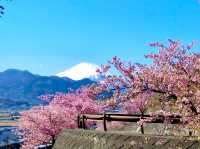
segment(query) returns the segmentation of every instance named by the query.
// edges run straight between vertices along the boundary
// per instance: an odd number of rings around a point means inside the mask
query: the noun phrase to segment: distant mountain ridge
[[[24,104],[24,102],[28,104],[26,105],[33,104],[38,104],[42,102],[38,98],[38,96],[46,94],[53,94],[57,92],[68,92],[70,88],[71,89],[77,89],[82,86],[84,85],[88,85],[93,83],[95,82],[88,79],[84,79],[77,81],[71,79],[66,77],[63,78],[55,76],[42,76],[33,74],[28,71],[24,71],[16,69],[9,69],[3,72],[0,72],[0,105],[1,105],[1,101],[5,103],[6,103],[5,100],[1,100],[2,99],[6,99],[14,101],[17,103],[20,101]]]

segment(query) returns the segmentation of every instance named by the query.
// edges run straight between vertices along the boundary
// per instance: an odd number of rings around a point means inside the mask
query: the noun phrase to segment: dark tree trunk
[[[53,137],[52,135],[52,148],[53,146],[54,145],[56,140],[54,135]]]

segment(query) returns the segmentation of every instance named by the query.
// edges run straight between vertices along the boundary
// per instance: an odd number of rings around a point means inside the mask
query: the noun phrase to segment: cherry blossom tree
[[[122,108],[126,109],[131,112],[136,112],[140,109],[144,109],[152,100],[156,96],[159,101],[161,106],[160,108],[161,112],[157,111],[153,113],[161,113],[164,115],[174,114],[183,116],[184,120],[190,122],[187,120],[199,121],[199,116],[200,100],[199,96],[200,84],[200,54],[196,53],[192,53],[190,49],[193,47],[194,42],[191,45],[185,46],[179,41],[175,41],[169,40],[169,44],[165,46],[161,43],[153,43],[149,45],[153,47],[158,48],[158,53],[154,54],[154,53],[144,56],[152,61],[151,65],[146,65],[137,63],[127,62],[123,62],[119,57],[115,57],[105,65],[98,71],[100,74],[105,76],[105,80],[100,83],[102,90],[109,90],[114,88],[114,94],[116,99],[120,99],[123,104]],[[115,68],[120,75],[109,75],[103,75],[108,72],[111,68]],[[126,92],[121,92],[121,88],[125,88]],[[145,102],[139,102],[144,100],[145,98]],[[156,115],[152,113],[153,116]]]
[[[62,93],[58,93],[55,95],[50,95],[42,96],[41,98],[49,102],[49,104],[45,106],[37,106],[27,111],[22,112],[18,124],[18,133],[23,137],[24,141],[23,148],[30,149],[41,144],[46,144],[50,143],[53,145],[57,136],[63,129],[68,128],[77,128],[77,118],[78,114],[91,113],[98,113],[102,111],[103,106],[99,104],[93,99],[95,97],[90,93],[92,93],[90,88],[85,87],[73,92],[67,93],[66,94]]]
[[[54,144],[57,136],[64,128],[75,128],[76,126],[74,122],[75,121],[74,112],[73,110],[69,109],[63,109],[62,107],[54,105],[49,105],[47,106],[42,106],[34,107],[31,109],[22,113],[21,117],[18,123],[19,128],[18,129],[20,133],[19,134],[23,136],[24,142],[22,148],[26,148],[26,149],[30,148],[34,148],[36,146],[43,144],[47,144],[51,143]]]
[[[151,98],[148,93],[144,92],[144,94],[141,94],[136,97],[136,98],[124,101],[125,102],[121,102],[121,105],[120,103],[122,110],[122,112],[130,114],[137,114],[144,115],[145,113],[148,109],[150,99],[148,98]]]
[[[42,98],[47,101],[49,101],[49,105],[57,105],[66,109],[72,109],[76,111],[76,116],[79,114],[84,114],[99,113],[103,111],[104,105],[99,103],[96,99],[95,93],[94,93],[92,88],[90,87],[83,87],[80,89],[67,93],[58,93],[52,96],[43,96]]]

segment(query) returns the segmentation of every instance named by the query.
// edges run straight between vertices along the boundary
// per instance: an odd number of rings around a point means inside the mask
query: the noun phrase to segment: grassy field
[[[6,126],[16,126],[17,122],[18,121],[0,121],[0,125],[1,127]]]
[[[0,127],[6,126],[4,127],[11,126],[16,126],[17,120],[13,120],[9,113],[5,112],[0,112]]]

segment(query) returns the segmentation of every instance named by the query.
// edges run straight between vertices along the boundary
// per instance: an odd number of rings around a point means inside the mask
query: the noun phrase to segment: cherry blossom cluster
[[[193,124],[193,126],[198,127],[199,122],[200,100],[200,53],[193,53],[191,50],[195,42],[187,46],[185,46],[179,41],[168,40],[169,44],[166,46],[163,44],[158,42],[149,44],[152,47],[158,49],[158,53],[152,53],[144,56],[152,61],[152,63],[147,65],[137,63],[127,62],[123,62],[119,57],[115,57],[99,70],[97,71],[102,74],[102,75],[109,72],[109,70],[114,68],[120,75],[109,75],[105,77],[105,80],[100,83],[102,90],[114,90],[113,98],[121,102],[122,109],[128,113],[139,113],[143,114],[148,111],[151,104],[152,108],[154,106],[153,102],[156,98],[160,104],[160,108],[155,111],[150,112],[154,112],[154,116],[162,113],[165,117],[169,114],[174,114],[183,117],[183,120]],[[121,89],[125,87],[125,92]],[[113,103],[119,103],[117,102],[112,102]],[[158,111],[162,111],[161,113]]]
[[[63,129],[70,128],[72,129],[77,128],[77,118],[78,114],[82,114],[99,113],[102,111],[104,106],[100,104],[96,101],[91,93],[91,88],[84,87],[80,89],[73,92],[67,93],[59,93],[52,95],[41,96],[41,98],[50,103],[45,106],[37,106],[27,111],[22,112],[18,124],[18,133],[23,137],[24,143],[22,148],[31,149],[38,145],[45,144],[50,144],[48,143],[54,144],[57,136]]]

